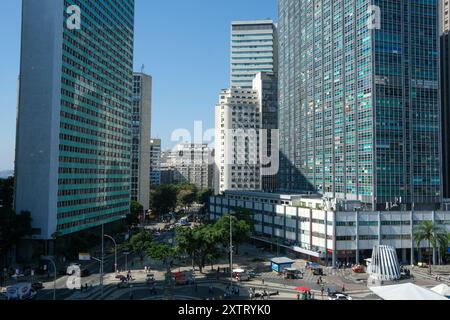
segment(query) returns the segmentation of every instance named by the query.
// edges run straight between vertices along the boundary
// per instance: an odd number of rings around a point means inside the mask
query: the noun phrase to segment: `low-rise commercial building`
[[[277,194],[257,192],[225,191],[223,196],[214,196],[210,198],[210,218],[214,220],[233,211],[237,207],[247,208],[252,211],[255,227],[254,239],[269,244],[277,245],[306,258],[315,260],[327,264],[336,265],[337,261],[359,263],[370,256],[374,245],[388,245],[396,248],[399,259],[404,263],[418,262],[421,258],[421,252],[413,239],[414,229],[424,221],[429,220],[450,232],[450,211],[362,211],[358,201],[337,203],[317,195],[307,194]],[[421,250],[427,248],[428,244],[424,242],[420,246]],[[438,259],[438,253],[434,252],[434,258]]]

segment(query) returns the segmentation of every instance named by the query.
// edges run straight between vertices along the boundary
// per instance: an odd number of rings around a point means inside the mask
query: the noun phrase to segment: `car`
[[[350,296],[340,293],[336,293],[338,294],[333,294],[328,297],[329,300],[353,300]]]
[[[36,298],[37,292],[32,288],[32,284],[30,283],[18,283],[18,284],[8,287],[6,291],[7,300],[33,300]]]

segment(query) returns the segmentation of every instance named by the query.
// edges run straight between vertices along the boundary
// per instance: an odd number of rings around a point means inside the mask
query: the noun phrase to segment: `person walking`
[[[343,284],[342,287],[342,291],[344,294],[345,290],[345,284]]]

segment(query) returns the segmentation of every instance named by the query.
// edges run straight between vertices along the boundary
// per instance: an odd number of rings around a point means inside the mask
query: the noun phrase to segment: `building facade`
[[[161,139],[151,139],[150,142],[150,185],[153,186],[157,186],[161,185],[161,150],[162,152],[161,145]]]
[[[449,0],[442,0],[441,15],[441,28],[442,32],[440,37],[441,59],[441,94],[442,116],[442,135],[443,177],[443,197],[450,200],[450,119],[450,51],[449,34],[450,30],[449,21]]]
[[[186,182],[189,183],[194,184],[200,189],[211,189],[212,174],[211,159],[211,151],[207,144],[202,144],[182,143],[177,145],[174,150],[163,152],[161,170],[161,174],[162,184],[177,184]]]
[[[253,89],[257,91],[260,108],[261,128],[260,144],[261,180],[261,190],[268,192],[274,192],[278,189],[277,176],[279,169],[279,146],[278,113],[278,81],[276,73],[258,72],[253,81]]]
[[[350,201],[339,204],[330,202],[320,196],[314,195],[266,193],[258,192],[226,191],[223,196],[211,197],[209,206],[210,218],[214,220],[224,215],[232,213],[235,207],[247,208],[252,212],[255,226],[254,240],[271,245],[273,249],[278,246],[307,259],[312,259],[330,265],[335,265],[339,261],[359,264],[365,259],[371,257],[374,246],[379,245],[388,245],[396,248],[399,259],[404,263],[412,263],[421,261],[421,252],[413,239],[414,229],[424,221],[432,221],[438,226],[450,232],[450,211],[361,211],[361,204],[357,201]],[[420,244],[420,249],[426,249],[429,245],[425,241]],[[434,252],[435,262],[439,257],[438,253]]]
[[[131,166],[132,170],[131,183],[131,199],[138,202],[143,206],[145,211],[149,210],[150,201],[149,197],[150,187],[149,179],[150,173],[150,145],[149,141],[151,136],[151,110],[152,88],[152,77],[142,73],[134,73],[133,82],[133,98],[132,131],[132,162]]]
[[[226,190],[261,190],[260,150],[259,137],[260,139],[261,116],[258,92],[252,89],[232,88],[221,91],[218,103],[215,110],[215,142],[216,146],[215,151],[215,185],[214,189],[216,194],[221,193]]]
[[[412,208],[434,209],[442,202],[441,125],[439,79],[438,1],[339,0],[307,1],[279,0],[279,90],[281,167],[279,176],[280,190],[295,192],[314,191],[327,197],[361,201],[376,210],[399,204]]]
[[[15,208],[18,212],[26,210],[32,213],[33,238],[43,240],[52,239],[55,232],[65,235],[123,219],[130,209],[131,152],[133,57],[134,31],[134,0],[107,1],[67,0],[23,0],[22,8],[21,58],[15,169],[16,175]],[[75,13],[79,10],[79,26],[73,25],[70,11]]]
[[[236,21],[232,22],[231,31],[231,87],[252,88],[252,82],[255,76],[259,72],[276,72],[277,66],[277,38],[276,27],[272,20],[256,20],[252,21]]]

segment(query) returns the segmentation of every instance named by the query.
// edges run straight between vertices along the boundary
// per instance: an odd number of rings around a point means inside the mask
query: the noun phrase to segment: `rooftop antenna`
[[[141,73],[144,73],[145,66],[146,65],[142,64],[141,69]]]

